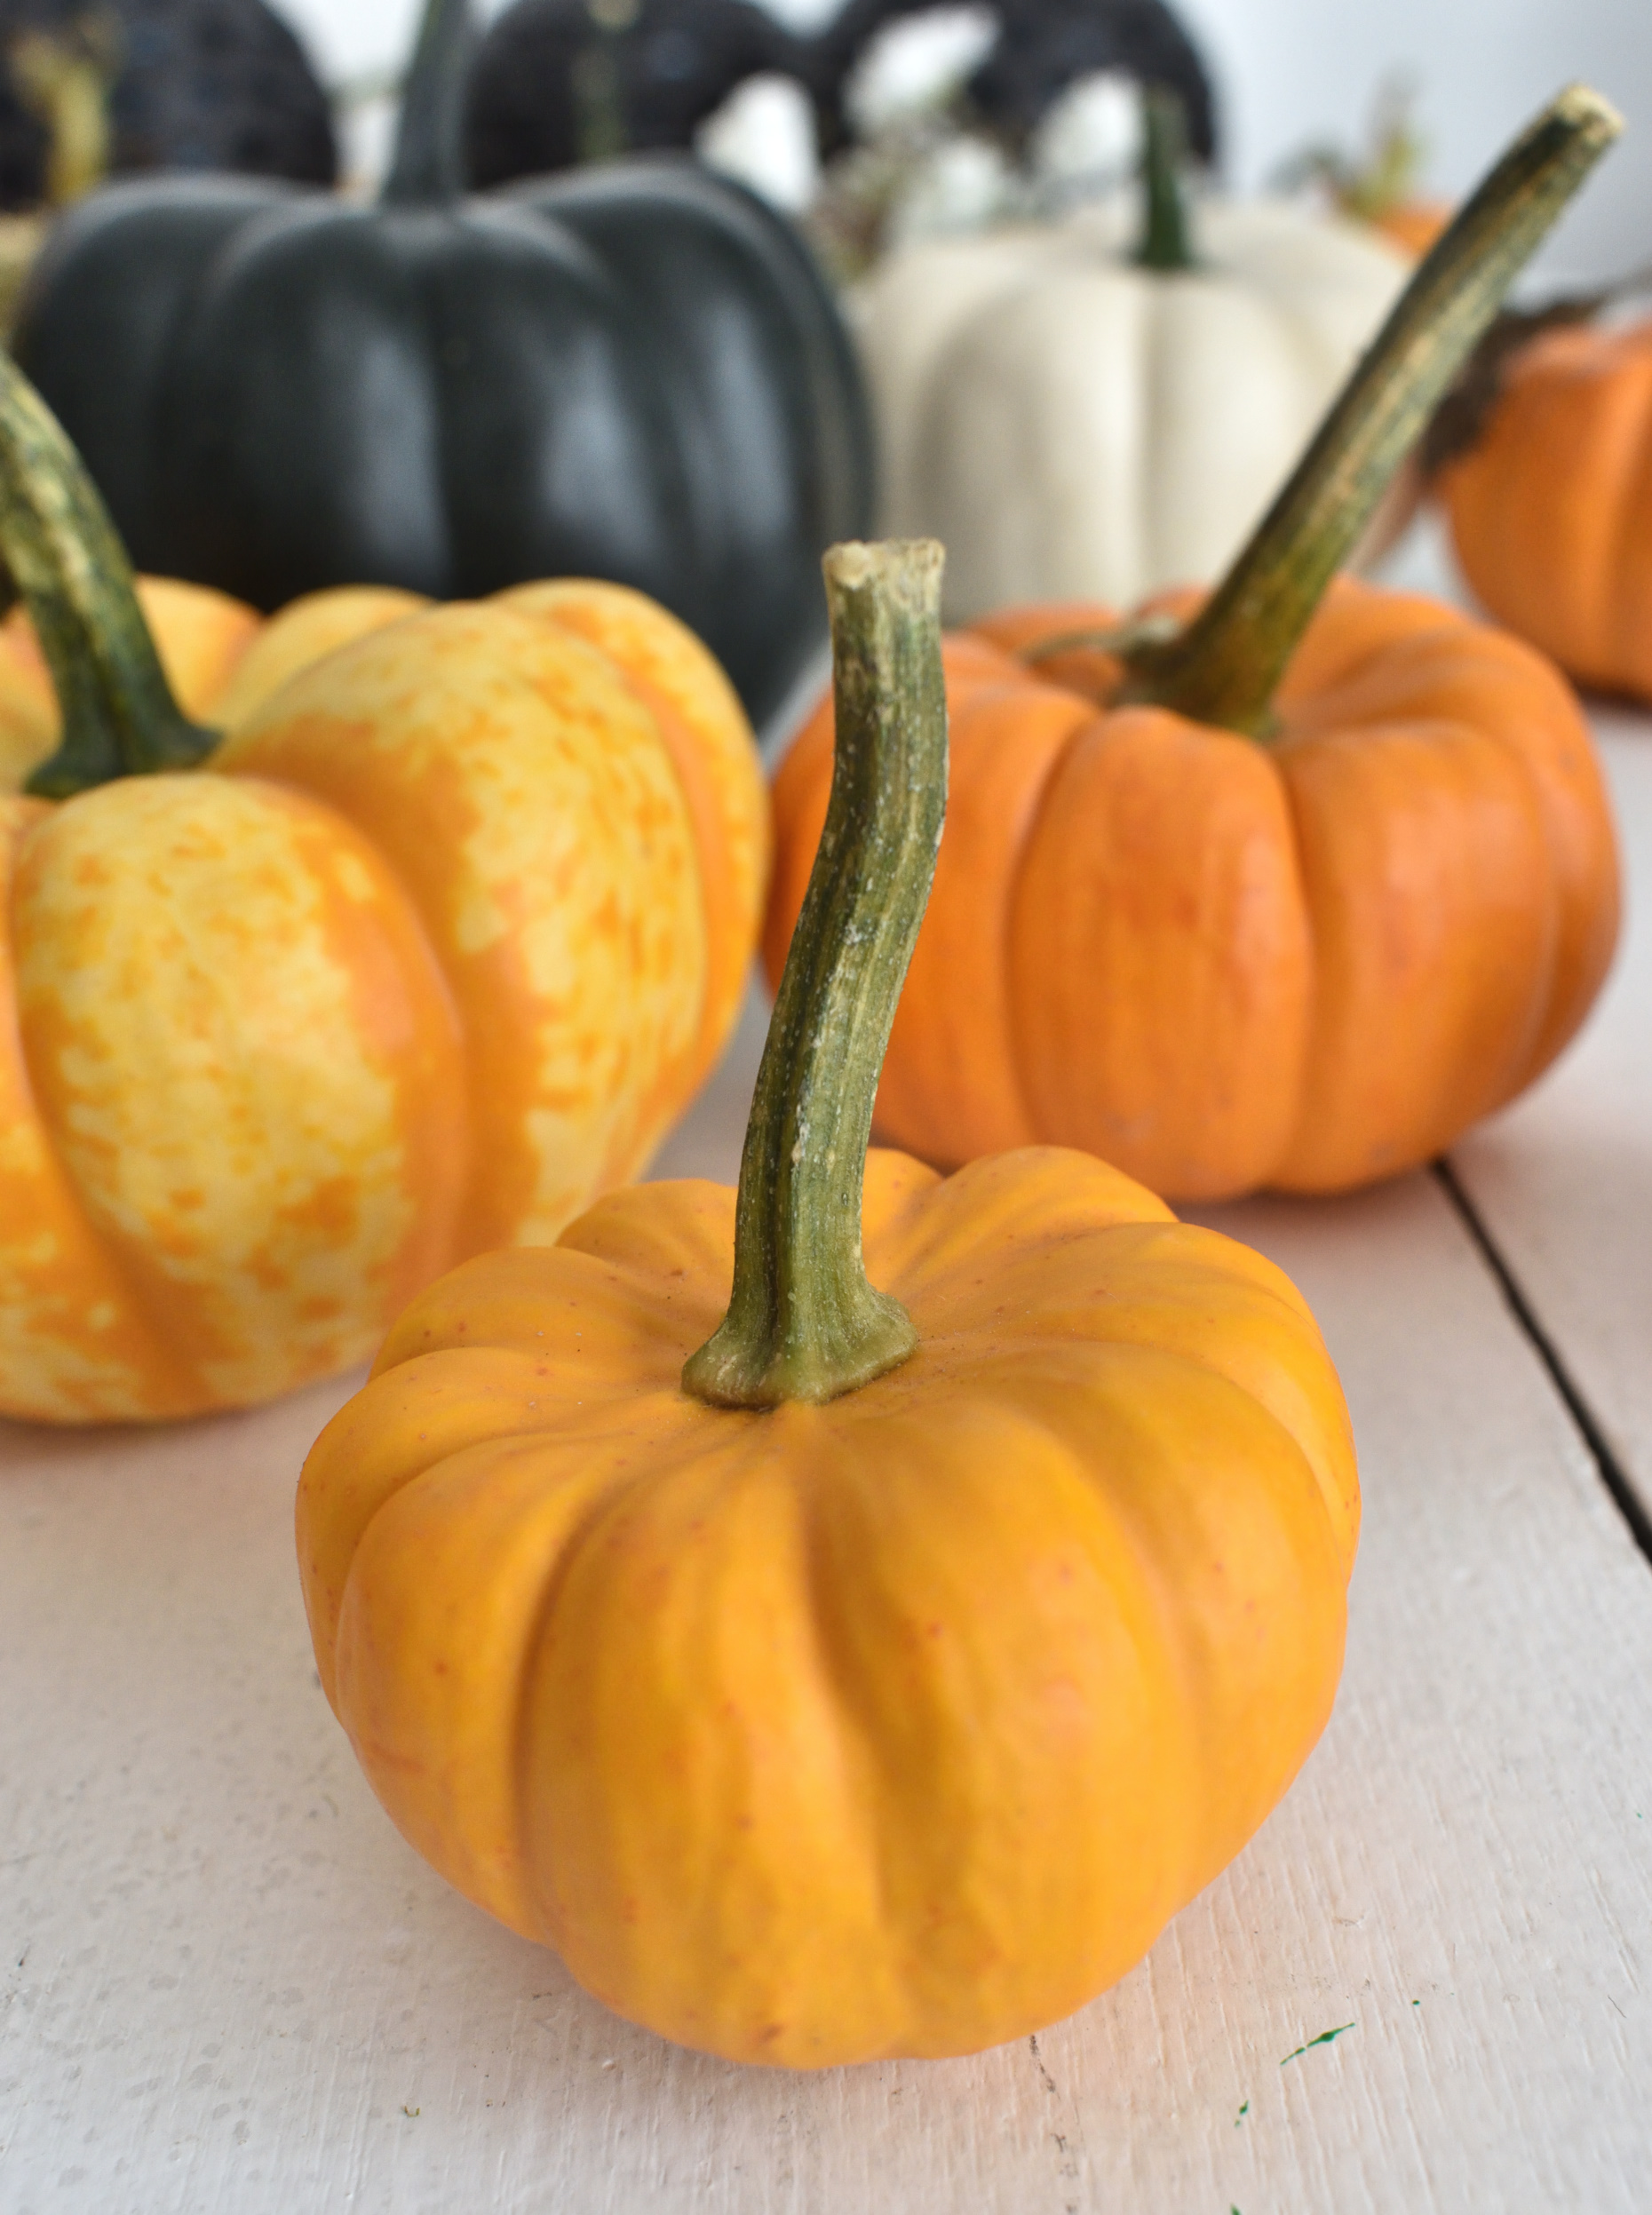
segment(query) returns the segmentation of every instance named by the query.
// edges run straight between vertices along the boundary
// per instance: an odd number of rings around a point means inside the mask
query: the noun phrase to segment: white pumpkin
[[[1141,223],[1136,196],[1124,193],[1053,225],[928,242],[892,254],[862,285],[852,306],[873,397],[884,480],[882,528],[891,536],[936,536],[947,544],[947,615],[956,622],[1016,600],[1084,598],[1125,606],[1164,584],[1211,581],[1221,573],[1289,471],[1330,401],[1403,285],[1412,264],[1370,229],[1277,201],[1195,202],[1189,211],[1196,266],[1172,272],[1142,269],[1131,259]]]

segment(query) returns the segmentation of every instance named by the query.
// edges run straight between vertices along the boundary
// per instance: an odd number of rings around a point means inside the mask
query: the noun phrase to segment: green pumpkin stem
[[[822,1402],[854,1389],[909,1358],[917,1337],[904,1307],[868,1283],[862,1254],[862,1190],[874,1102],[894,1015],[927,901],[946,806],[946,700],[940,648],[941,547],[923,541],[835,546],[823,560],[833,638],[836,727],[834,773],[826,822],[776,999],[746,1135],[738,1193],[733,1294],[723,1324],[684,1368],[684,1389],[715,1405],[762,1409],[790,1400]]]
[[[1623,124],[1608,103],[1585,87],[1567,90],[1510,147],[1428,253],[1260,525],[1199,615],[1171,639],[1140,639],[1124,648],[1125,676],[1116,700],[1156,704],[1198,721],[1265,738],[1272,728],[1272,704],[1280,679],[1336,571],[1349,555],[1396,472],[1499,306],[1509,285]],[[1044,643],[1037,659],[1080,644],[1107,643],[1084,633]]]
[[[6,355],[0,353],[0,554],[27,603],[56,690],[62,719],[60,749],[28,781],[29,792],[58,799],[122,776],[193,766],[214,749],[218,735],[187,720],[172,695],[136,595],[131,565],[106,509],[68,439],[37,393]]]
[[[12,40],[8,57],[11,84],[28,109],[46,126],[48,139],[45,185],[46,204],[53,210],[67,207],[100,184],[108,173],[110,155],[109,95],[123,60],[120,34],[111,17],[93,17],[64,33],[27,29]]]
[[[574,57],[571,74],[578,157],[582,165],[601,164],[630,151],[623,82],[622,38],[634,29],[639,14],[639,0],[585,0],[591,33]]]
[[[1182,179],[1187,153],[1185,115],[1179,96],[1165,87],[1149,85],[1142,92],[1143,136],[1140,171],[1143,196],[1143,229],[1134,258],[1138,266],[1162,273],[1191,271],[1197,266],[1191,242]]]
[[[469,0],[427,0],[404,85],[392,161],[381,196],[385,205],[442,207],[464,196],[466,182],[463,139],[465,91],[476,34]]]

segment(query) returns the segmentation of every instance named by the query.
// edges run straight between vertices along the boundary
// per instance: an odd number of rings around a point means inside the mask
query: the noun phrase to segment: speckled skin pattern
[[[230,706],[230,733],[204,773],[122,779],[60,805],[0,797],[0,1412],[60,1422],[158,1418],[257,1401],[368,1357],[408,1297],[456,1261],[491,1245],[549,1241],[600,1192],[636,1174],[715,1058],[732,1024],[756,932],[766,869],[766,804],[750,728],[721,671],[675,619],[623,588],[570,582],[409,615],[406,596],[315,596],[221,650],[188,707]]]

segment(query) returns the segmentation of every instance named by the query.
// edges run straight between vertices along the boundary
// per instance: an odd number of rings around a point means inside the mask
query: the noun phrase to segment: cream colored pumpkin
[[[1164,584],[1207,581],[1223,570],[1295,460],[1327,404],[1401,290],[1411,264],[1367,228],[1271,201],[1196,202],[1190,213],[1198,266],[1188,271],[1147,271],[1130,260],[1141,224],[1135,195],[1085,208],[1061,225],[922,243],[887,258],[856,298],[855,321],[873,394],[884,476],[883,529],[894,536],[936,536],[948,545],[947,615],[957,622],[1010,602],[1076,598],[1129,604]]]

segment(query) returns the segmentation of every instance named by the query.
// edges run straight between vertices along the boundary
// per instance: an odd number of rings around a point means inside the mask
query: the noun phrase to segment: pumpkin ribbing
[[[1344,1188],[1422,1162],[1537,1075],[1581,1021],[1609,962],[1619,917],[1616,842],[1604,784],[1578,708],[1557,674],[1525,647],[1433,604],[1342,582],[1299,627],[1423,411],[1394,368],[1409,358],[1425,394],[1449,377],[1512,271],[1511,237],[1529,244],[1615,125],[1604,105],[1575,94],[1538,123],[1426,263],[1354,395],[1341,404],[1223,586],[1202,607],[1184,594],[1122,626],[1107,608],[1013,609],[977,627],[1005,656],[957,642],[950,651],[955,795],[933,897],[895,1023],[877,1115],[879,1132],[941,1163],[1033,1139],[1085,1146],[1172,1195],[1216,1198],[1269,1183],[1307,1191]],[[776,974],[823,813],[830,714],[823,706],[774,780],[777,862],[765,956]],[[1457,256],[1492,272],[1469,300],[1450,290]],[[1443,337],[1415,310],[1445,289],[1455,302]]]
[[[852,1138],[878,1014],[844,1055],[820,1057],[806,1129],[777,1069],[752,1117],[748,1169],[783,1134],[857,1209],[830,1256],[791,1242],[784,1179],[742,1174],[740,1246],[758,1209],[799,1272],[865,1273],[910,1319],[906,1358],[822,1400],[810,1373],[775,1405],[709,1405],[679,1382],[680,1364],[724,1309],[737,1334],[735,1195],[695,1183],[613,1195],[544,1252],[483,1257],[431,1290],[393,1329],[369,1385],[317,1441],[300,1481],[296,1536],[321,1681],[393,1819],[453,1883],[516,1930],[554,1945],[590,1991],[667,2037],[737,2060],[793,2067],[974,2051],[1064,2015],[1124,1972],[1257,1827],[1318,1736],[1336,1687],[1360,1502],[1346,1409],[1311,1316],[1279,1271],[1220,1236],[1177,1224],[1153,1196],[1092,1159],[1044,1148],[977,1163],[947,1184],[901,1155],[830,1161]],[[838,983],[880,1002],[928,861],[924,839],[941,806],[933,659],[908,604],[867,614],[917,687],[879,702],[844,686],[846,772],[834,815],[851,886],[834,901],[829,856],[782,997],[777,1064],[791,1035],[846,1035],[829,1012]],[[847,549],[836,583],[841,619],[897,556]]]

